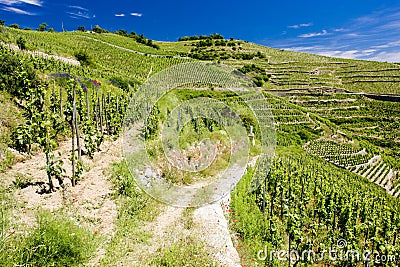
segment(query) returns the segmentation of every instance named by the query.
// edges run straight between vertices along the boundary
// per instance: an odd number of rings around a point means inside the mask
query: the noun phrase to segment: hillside
[[[383,263],[389,266],[399,266],[400,194],[400,68],[399,64],[334,58],[275,49],[239,40],[202,40],[171,42],[153,42],[159,47],[138,43],[135,39],[111,33],[69,32],[56,33],[21,30],[0,26],[0,125],[0,167],[2,214],[0,238],[0,265],[61,266],[211,266],[256,266],[262,264],[284,266],[288,262],[259,258],[259,250],[290,249],[322,251],[337,245],[338,240],[345,239],[344,250],[372,251],[381,255],[395,255],[396,259]],[[221,188],[211,182],[232,166],[234,176],[244,177],[223,201],[199,208],[193,200],[220,193]],[[139,182],[150,178],[168,181],[168,189],[189,186],[192,195],[173,198],[155,197]],[[233,156],[244,147],[236,134],[250,140],[245,166]],[[325,259],[314,266],[342,266],[356,263],[352,260],[342,258],[335,261]],[[232,112],[242,121],[242,133],[220,117],[230,118]],[[264,166],[266,143],[273,146],[275,157]],[[143,147],[124,143],[127,134],[137,137]],[[207,109],[184,106],[200,98]],[[224,115],[211,113],[213,102],[211,98],[227,107],[216,106]],[[179,136],[164,143],[169,127]],[[211,162],[205,168],[197,163],[202,156]],[[195,114],[215,116],[222,120],[203,118]],[[311,263],[291,258],[304,267]],[[177,208],[162,203],[177,203],[184,199]],[[233,89],[237,84],[244,87],[243,91]],[[380,265],[372,260],[372,266]]]
[[[131,38],[109,33],[101,34],[74,32],[55,33],[27,31],[5,28],[0,40],[6,43],[15,43],[20,36],[26,40],[27,49],[40,51],[45,53],[74,58],[74,53],[81,50],[86,50],[93,60],[94,66],[91,71],[107,72],[108,76],[123,76],[133,81],[143,82],[151,67],[156,72],[175,64],[184,63],[197,57],[210,59],[237,68],[241,68],[245,65],[256,64],[254,70],[250,70],[249,75],[254,77],[263,75],[267,76],[267,82],[263,83],[263,88],[275,90],[282,89],[297,89],[308,90],[312,88],[316,90],[342,90],[352,92],[358,92],[388,94],[398,94],[400,90],[398,83],[400,68],[399,64],[324,57],[316,55],[274,49],[239,40],[226,41],[224,45],[213,42],[209,45],[200,46],[198,41],[188,41],[168,43],[164,42],[156,42],[161,49],[156,49],[136,42]],[[127,66],[124,60],[132,63]],[[106,61],[110,65],[103,65]],[[246,57],[253,57],[247,60]]]

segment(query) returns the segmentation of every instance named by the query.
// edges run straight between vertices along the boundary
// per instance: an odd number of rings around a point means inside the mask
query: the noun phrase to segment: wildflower
[[[98,231],[95,231],[94,234],[96,236],[99,234]]]

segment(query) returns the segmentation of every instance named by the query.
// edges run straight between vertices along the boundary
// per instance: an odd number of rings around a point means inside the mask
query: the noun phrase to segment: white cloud
[[[38,6],[42,6],[42,1],[36,0],[0,0],[0,4],[2,4],[10,6],[16,5],[27,4]]]
[[[88,9],[83,7],[74,5],[71,5],[67,7],[69,7],[69,8],[81,10],[86,11],[90,11]]]
[[[129,14],[132,16],[140,17],[143,15],[140,13],[133,12]]]
[[[392,41],[394,42],[390,42],[380,45],[373,46],[370,48],[380,49],[391,48],[396,47],[400,47],[400,41]]]
[[[327,30],[323,29],[325,30],[322,30],[322,32],[318,32],[303,34],[302,34],[297,37],[306,38],[310,38],[314,37],[323,36],[328,34]]]
[[[288,28],[297,29],[304,27],[308,27],[313,26],[313,23],[309,22],[311,23],[305,23],[299,24],[288,26]]]
[[[65,12],[71,16],[69,17],[76,18],[82,18],[87,19],[91,18],[89,14],[85,12],[77,11],[79,12]]]
[[[369,58],[369,60],[372,60],[386,62],[400,62],[400,52],[388,52],[382,51],[384,52],[381,52],[372,57]]]
[[[72,18],[77,19],[86,19],[95,18],[95,15],[91,15],[90,12],[91,14],[90,10],[84,7],[75,5],[68,5],[69,11],[65,12]]]
[[[116,17],[124,17],[126,15],[124,14],[115,14]]]
[[[17,14],[26,15],[35,15],[35,13],[29,12],[18,8],[12,7],[3,7],[2,9],[6,11],[12,12]]]

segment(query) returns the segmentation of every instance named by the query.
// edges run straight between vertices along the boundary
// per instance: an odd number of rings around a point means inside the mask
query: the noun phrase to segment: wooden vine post
[[[87,87],[85,91],[84,89],[85,94],[86,108],[87,115],[87,119],[91,118],[90,117],[89,106],[88,91],[88,89]]]
[[[73,95],[73,108],[71,126],[71,131],[72,137],[71,135],[72,147],[71,161],[72,163],[72,181],[71,179],[72,186],[74,186],[76,185],[75,172],[75,128],[75,111],[74,113],[75,107],[75,94],[74,92]],[[74,86],[74,91],[75,93],[75,84]]]
[[[76,84],[74,84],[73,93],[73,121],[75,129],[76,134],[76,138],[78,155],[78,161],[81,161],[81,154],[80,137],[78,123],[77,117],[76,102]]]

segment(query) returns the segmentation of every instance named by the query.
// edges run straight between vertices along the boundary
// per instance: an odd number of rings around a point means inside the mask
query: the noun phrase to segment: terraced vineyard
[[[381,157],[372,155],[364,149],[358,150],[353,146],[349,144],[335,142],[337,141],[322,139],[311,141],[304,145],[304,149],[311,154],[316,155],[340,167],[345,168],[353,172],[366,178],[382,187],[390,194],[397,197],[400,195],[400,189],[397,178],[398,173],[392,169],[382,161]]]
[[[267,82],[263,83],[263,87],[278,92],[296,92],[313,91],[318,92],[331,91],[366,92],[384,94],[398,94],[400,90],[399,84],[400,78],[400,68],[398,64],[367,61],[362,61],[332,58],[320,56],[268,48],[269,47],[261,47],[252,43],[240,41],[235,41],[235,48],[215,45],[203,49],[203,53],[215,60],[219,60],[225,64],[230,65],[238,69],[246,65],[253,65],[265,71],[270,77]],[[188,53],[197,41],[170,43],[159,43],[160,47],[166,50],[173,51],[178,51],[181,53]],[[259,51],[263,56],[238,61],[230,58],[225,59],[226,55],[233,56],[240,54],[255,54]],[[253,77],[258,75],[261,73],[253,73]]]
[[[346,238],[348,245],[343,252],[353,249],[366,250],[385,255],[394,254],[397,258],[384,266],[399,266],[400,197],[400,107],[397,101],[400,90],[400,68],[398,64],[332,58],[269,48],[238,40],[202,40],[175,42],[154,42],[152,46],[139,43],[133,38],[111,33],[69,32],[56,33],[22,30],[0,26],[1,55],[0,92],[0,172],[1,176],[0,199],[5,204],[0,211],[0,265],[11,266],[57,266],[57,261],[45,254],[53,248],[55,256],[64,244],[66,265],[77,266],[111,266],[136,264],[154,266],[204,266],[241,264],[245,266],[288,266],[287,261],[262,259],[257,252],[267,249],[310,249],[317,253],[336,246],[338,240]],[[149,180],[158,175],[169,182],[185,185],[206,181],[226,166],[234,155],[229,150],[232,138],[237,134],[250,142],[247,173],[231,193],[231,203],[215,204],[213,210],[195,210],[194,215],[203,212],[202,220],[197,224],[190,208],[183,211],[170,207],[166,208],[150,199],[138,188],[134,176]],[[145,155],[150,157],[160,169],[151,172],[148,166],[129,172],[129,166],[113,145],[119,144],[122,123],[131,96],[136,107],[127,123],[137,123],[138,138],[146,141]],[[163,149],[158,139],[163,136],[163,124],[169,116],[174,119],[169,126],[179,137],[179,145],[192,151],[171,153],[174,163],[196,168],[196,148],[206,155],[213,168],[197,173],[174,172],[162,156]],[[225,104],[236,111],[244,132],[229,131],[211,119],[191,117],[190,123],[181,122],[185,114],[192,114],[196,109],[175,110],[175,105],[201,97],[204,105],[198,112],[206,117],[209,106],[217,101],[223,102],[215,110],[224,111]],[[224,243],[207,234],[200,234],[207,242],[200,242],[194,229],[210,218],[215,218],[222,225],[228,217],[230,230],[224,225],[228,241]],[[360,266],[367,261],[325,260],[318,262],[296,261],[292,266]],[[263,143],[262,132],[275,141],[269,159],[270,169],[259,163]],[[40,205],[62,218],[38,214],[46,223],[37,227],[32,221]],[[197,141],[211,138],[221,150],[216,153],[219,158],[212,160],[212,149],[202,147]],[[240,260],[221,260],[221,251],[228,248]],[[16,222],[13,214],[20,212],[32,228],[20,230],[25,224]],[[146,128],[136,121],[144,114],[149,115]],[[25,49],[16,48],[15,42],[22,39],[26,41]],[[210,188],[214,195],[220,194],[217,186]],[[70,250],[76,252],[77,258],[69,257]],[[178,69],[180,75],[166,75],[171,72]],[[154,77],[161,78],[156,82],[146,84]],[[246,164],[242,171],[233,174],[240,177],[245,171]],[[88,233],[81,229],[81,224],[89,227]],[[69,211],[67,221],[62,209]],[[109,171],[108,164],[117,159]],[[135,160],[144,164],[139,155]],[[192,208],[193,201],[184,205]],[[381,266],[370,261],[370,266]],[[95,242],[98,234],[102,241]]]

